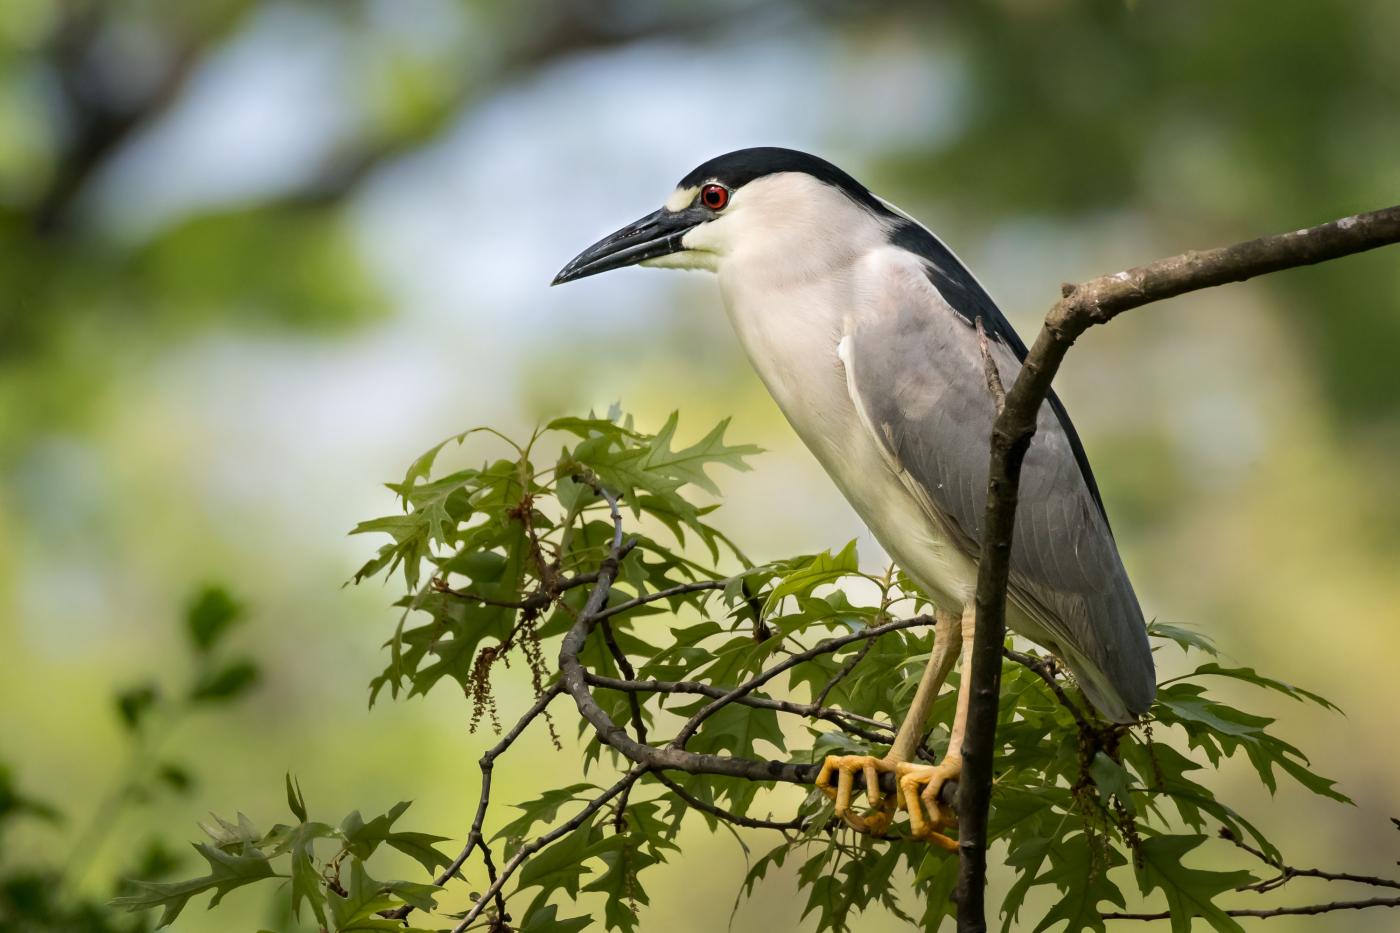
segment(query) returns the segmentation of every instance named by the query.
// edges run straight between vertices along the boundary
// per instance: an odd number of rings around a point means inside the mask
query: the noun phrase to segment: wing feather
[[[994,413],[973,322],[996,309],[984,292],[972,307],[953,309],[933,280],[894,271],[878,295],[864,295],[867,312],[849,323],[843,350],[851,392],[865,424],[936,514],[930,517],[953,533],[956,545],[975,558],[979,550],[987,486],[990,435]],[[1107,717],[1132,719],[1147,709],[1155,692],[1153,664],[1141,609],[1125,572],[1082,449],[1061,404],[1052,395],[1038,416],[1036,433],[1025,460],[1011,562],[1011,597],[1075,672],[1091,700]],[[983,320],[1003,380],[1009,385],[1019,372],[1025,345],[1004,337],[1011,327],[997,311],[997,321]]]

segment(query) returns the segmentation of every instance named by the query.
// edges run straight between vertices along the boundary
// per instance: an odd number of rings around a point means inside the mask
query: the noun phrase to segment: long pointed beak
[[[681,241],[685,234],[705,218],[705,212],[697,207],[674,211],[663,208],[615,232],[586,249],[572,260],[556,275],[551,284],[556,285],[677,252],[685,249]]]

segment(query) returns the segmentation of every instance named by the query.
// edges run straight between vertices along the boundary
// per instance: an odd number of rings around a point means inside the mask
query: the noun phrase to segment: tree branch
[[[746,695],[730,701],[744,706],[767,709],[830,722],[845,732],[878,744],[888,744],[893,740],[894,730],[892,726],[842,710],[769,698]],[[634,696],[637,692],[700,695],[718,699],[728,696],[730,690],[697,681],[622,680],[587,673],[586,678],[590,686],[626,692]],[[866,728],[861,723],[875,728]]]
[[[578,814],[549,832],[522,846],[501,870],[499,875],[479,898],[474,906],[453,929],[451,933],[463,933],[481,914],[489,901],[498,900],[504,885],[519,867],[536,852],[579,827],[610,800],[628,790],[632,785],[648,769],[639,766],[628,772],[614,784],[588,803]]]
[[[963,786],[959,798],[960,871],[957,889],[959,933],[982,933],[986,928],[984,897],[988,819],[1010,559],[1021,468],[1035,430],[1036,419],[1063,358],[1079,334],[1132,308],[1190,292],[1286,269],[1327,261],[1400,241],[1400,205],[1312,227],[1211,250],[1193,251],[1099,278],[1068,289],[1050,311],[995,420],[991,438],[987,501],[980,543],[970,704],[963,750]]]
[[[800,816],[784,822],[758,819],[736,814],[696,797],[662,772],[655,772],[652,776],[693,808],[709,814],[723,821],[742,827],[772,829],[783,831],[800,830],[805,827],[807,820]]]
[[[1219,833],[1220,837],[1230,842],[1280,873],[1278,877],[1252,885],[1248,885],[1240,889],[1264,893],[1276,889],[1296,877],[1309,877],[1332,881],[1339,881],[1396,889],[1400,889],[1400,881],[1374,876],[1325,871],[1320,869],[1298,868],[1284,864],[1281,859],[1269,855],[1245,842],[1227,828],[1222,828]]]
[[[725,581],[702,580],[682,584],[663,590],[639,596],[603,610],[597,614],[596,619],[601,620],[630,611],[641,606],[664,599],[693,592],[725,589]]]
[[[478,806],[464,846],[456,858],[434,880],[434,885],[442,887],[457,874],[475,848],[481,848],[488,870],[488,879],[494,885],[497,879],[492,855],[484,840],[483,827],[486,813],[489,806],[494,761],[510,747],[530,725],[563,690],[557,683],[540,696],[517,722],[478,762],[482,777]],[[402,920],[414,910],[412,905],[406,904],[389,915],[391,919]],[[506,919],[504,900],[497,886],[496,893],[498,912],[502,919]]]
[[[1344,910],[1357,910],[1375,907],[1400,907],[1400,897],[1376,897],[1366,899],[1264,909],[1227,909],[1222,912],[1233,917],[1269,918],[1282,916],[1315,915]],[[1100,914],[1103,920],[1127,920],[1150,921],[1172,919],[1172,913],[1164,911],[1156,913],[1144,913],[1112,912]]]
[[[934,624],[930,615],[894,621],[826,641],[790,657],[723,694],[691,717],[669,746],[660,748],[635,740],[602,709],[588,688],[590,675],[583,666],[579,656],[590,633],[598,623],[620,560],[627,547],[623,534],[623,519],[617,497],[590,476],[575,477],[608,501],[614,532],[610,550],[599,569],[597,581],[577,618],[561,642],[559,659],[560,685],[573,698],[581,715],[594,729],[600,741],[622,754],[625,758],[652,771],[672,770],[742,778],[748,780],[811,784],[820,768],[812,763],[762,761],[738,757],[689,752],[681,746],[713,712],[746,696],[764,683],[796,665],[863,640],[876,638],[894,631]],[[949,782],[943,799],[950,800],[956,793],[956,782]],[[892,780],[888,791],[894,793]]]

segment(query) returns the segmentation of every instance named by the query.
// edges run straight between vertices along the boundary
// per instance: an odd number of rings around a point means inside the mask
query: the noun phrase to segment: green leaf
[[[326,895],[335,933],[359,933],[359,931],[402,930],[400,922],[376,916],[382,911],[393,910],[405,902],[423,910],[433,910],[435,905],[433,896],[439,889],[434,886],[399,881],[386,883],[371,878],[358,858],[350,858],[349,863],[349,877],[344,896],[331,891]]]
[[[648,905],[650,901],[638,879],[640,871],[660,861],[657,857],[640,850],[627,835],[615,837],[623,843],[610,851],[603,852],[600,857],[606,869],[600,877],[586,885],[582,890],[605,893],[605,928],[610,931],[625,931],[631,933],[637,929],[639,922],[635,905]]]
[[[740,471],[751,469],[743,458],[761,453],[763,449],[751,444],[732,446],[724,444],[724,434],[730,422],[728,418],[721,420],[707,435],[694,445],[677,451],[670,448],[678,422],[678,412],[673,412],[652,441],[641,464],[641,469],[662,474],[674,479],[680,484],[692,483],[717,496],[720,490],[705,473],[705,467],[714,464],[723,464]]]
[[[511,840],[523,840],[536,823],[549,823],[554,821],[560,808],[566,803],[586,800],[582,793],[599,789],[597,785],[590,783],[576,783],[571,785],[546,791],[534,800],[512,805],[523,811],[522,815],[499,830],[493,838]]]
[[[299,782],[295,782],[290,772],[285,772],[285,786],[288,805],[290,810],[299,821],[305,823],[308,818],[304,797],[299,786]]]
[[[210,867],[210,872],[204,876],[180,882],[163,883],[139,881],[130,882],[136,893],[110,900],[110,906],[135,911],[161,907],[162,913],[157,925],[161,927],[170,925],[179,915],[191,897],[209,891],[213,892],[209,907],[214,908],[228,892],[260,880],[276,876],[265,856],[260,853],[236,855],[207,844],[195,844],[194,848]]]
[[[190,692],[190,701],[197,703],[222,703],[232,701],[248,691],[256,684],[260,676],[259,666],[249,659],[240,659],[226,664],[201,676]]]
[[[1218,872],[1191,868],[1184,864],[1183,858],[1207,838],[1200,835],[1163,835],[1142,840],[1138,850],[1141,866],[1138,870],[1139,885],[1144,896],[1159,888],[1167,898],[1172,933],[1190,933],[1192,917],[1202,917],[1216,930],[1238,933],[1244,929],[1213,902],[1215,898],[1242,885],[1258,880],[1247,871]]]
[[[115,699],[119,716],[125,728],[129,731],[134,732],[139,730],[149,712],[153,709],[160,699],[159,689],[153,682],[135,687],[128,688],[118,693]]]
[[[1090,765],[1089,773],[1102,796],[1103,803],[1107,807],[1110,797],[1115,797],[1131,816],[1135,811],[1130,791],[1132,780],[1126,769],[1102,752],[1097,752]]]
[[[411,806],[409,801],[401,801],[386,813],[365,822],[358,811],[352,811],[341,823],[340,830],[349,851],[359,859],[366,860],[372,856],[377,847],[387,839],[391,832],[392,824]]]
[[[1123,857],[1113,850],[1104,851],[1083,832],[1058,841],[1049,848],[1050,870],[1036,879],[1033,884],[1054,884],[1062,896],[1034,928],[1034,933],[1040,933],[1060,922],[1067,922],[1067,930],[1089,929],[1102,932],[1106,929],[1098,907],[1103,900],[1123,908],[1125,902],[1119,888],[1108,878],[1110,869],[1125,862]]]
[[[1271,718],[1255,716],[1233,709],[1204,695],[1204,689],[1198,685],[1179,682],[1159,691],[1157,701],[1159,706],[1168,709],[1180,721],[1205,727],[1212,732],[1230,736],[1240,737],[1257,735],[1273,722]]]
[[[308,902],[319,924],[325,925],[325,902],[327,894],[321,873],[315,857],[314,844],[316,840],[332,835],[333,829],[326,824],[318,822],[304,822],[293,828],[278,850],[290,849],[291,869],[292,913],[299,918],[302,901]]]
[[[203,654],[209,652],[243,614],[243,609],[226,590],[219,586],[209,585],[200,590],[191,601],[186,612],[186,630],[195,649]]]
[[[384,842],[393,848],[409,856],[422,865],[425,870],[432,873],[451,864],[452,858],[435,848],[436,843],[448,841],[446,837],[417,832],[395,832],[387,835]]]
[[[1148,627],[1149,636],[1167,639],[1175,643],[1184,650],[1196,649],[1204,652],[1212,656],[1218,656],[1219,652],[1211,638],[1203,633],[1194,630],[1157,621],[1153,621]]]
[[[177,793],[186,795],[194,786],[195,780],[193,774],[186,768],[178,763],[166,762],[158,766],[155,773],[156,779]]]
[[[550,904],[529,911],[520,929],[520,933],[577,933],[591,925],[593,921],[591,916],[561,919],[557,917],[558,905]]]
[[[858,542],[853,538],[841,551],[833,555],[830,551],[820,553],[798,563],[787,572],[781,575],[780,581],[768,594],[764,609],[765,616],[774,611],[785,596],[806,596],[822,585],[833,583],[845,577],[860,573],[856,547]]]
[[[561,891],[571,898],[578,898],[582,876],[594,872],[586,863],[594,857],[622,845],[622,837],[612,836],[597,840],[593,839],[589,831],[591,824],[585,824],[536,854],[521,868],[519,885],[521,889],[538,886],[547,894]]]
[[[1273,678],[1266,677],[1247,667],[1233,668],[1225,668],[1213,661],[1199,666],[1188,677],[1214,675],[1240,680],[1281,693],[1301,702],[1308,701],[1327,709],[1337,712],[1342,711],[1325,698],[1317,694]]]

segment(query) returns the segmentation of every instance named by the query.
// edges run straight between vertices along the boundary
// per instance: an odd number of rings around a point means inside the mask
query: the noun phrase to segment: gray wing
[[[894,288],[848,329],[846,355],[850,390],[870,429],[960,548],[975,557],[979,550],[987,490],[990,435],[994,413],[973,321],[981,317],[1004,383],[1010,385],[1020,368],[1025,348],[983,291],[980,304],[965,315],[945,301],[933,270],[928,288]],[[1097,709],[1114,720],[1129,720],[1146,711],[1155,692],[1155,675],[1142,612],[1120,559],[1081,447],[1057,398],[1043,405],[1024,465],[1011,559],[1011,602],[1041,631],[1027,632],[1066,660]]]

